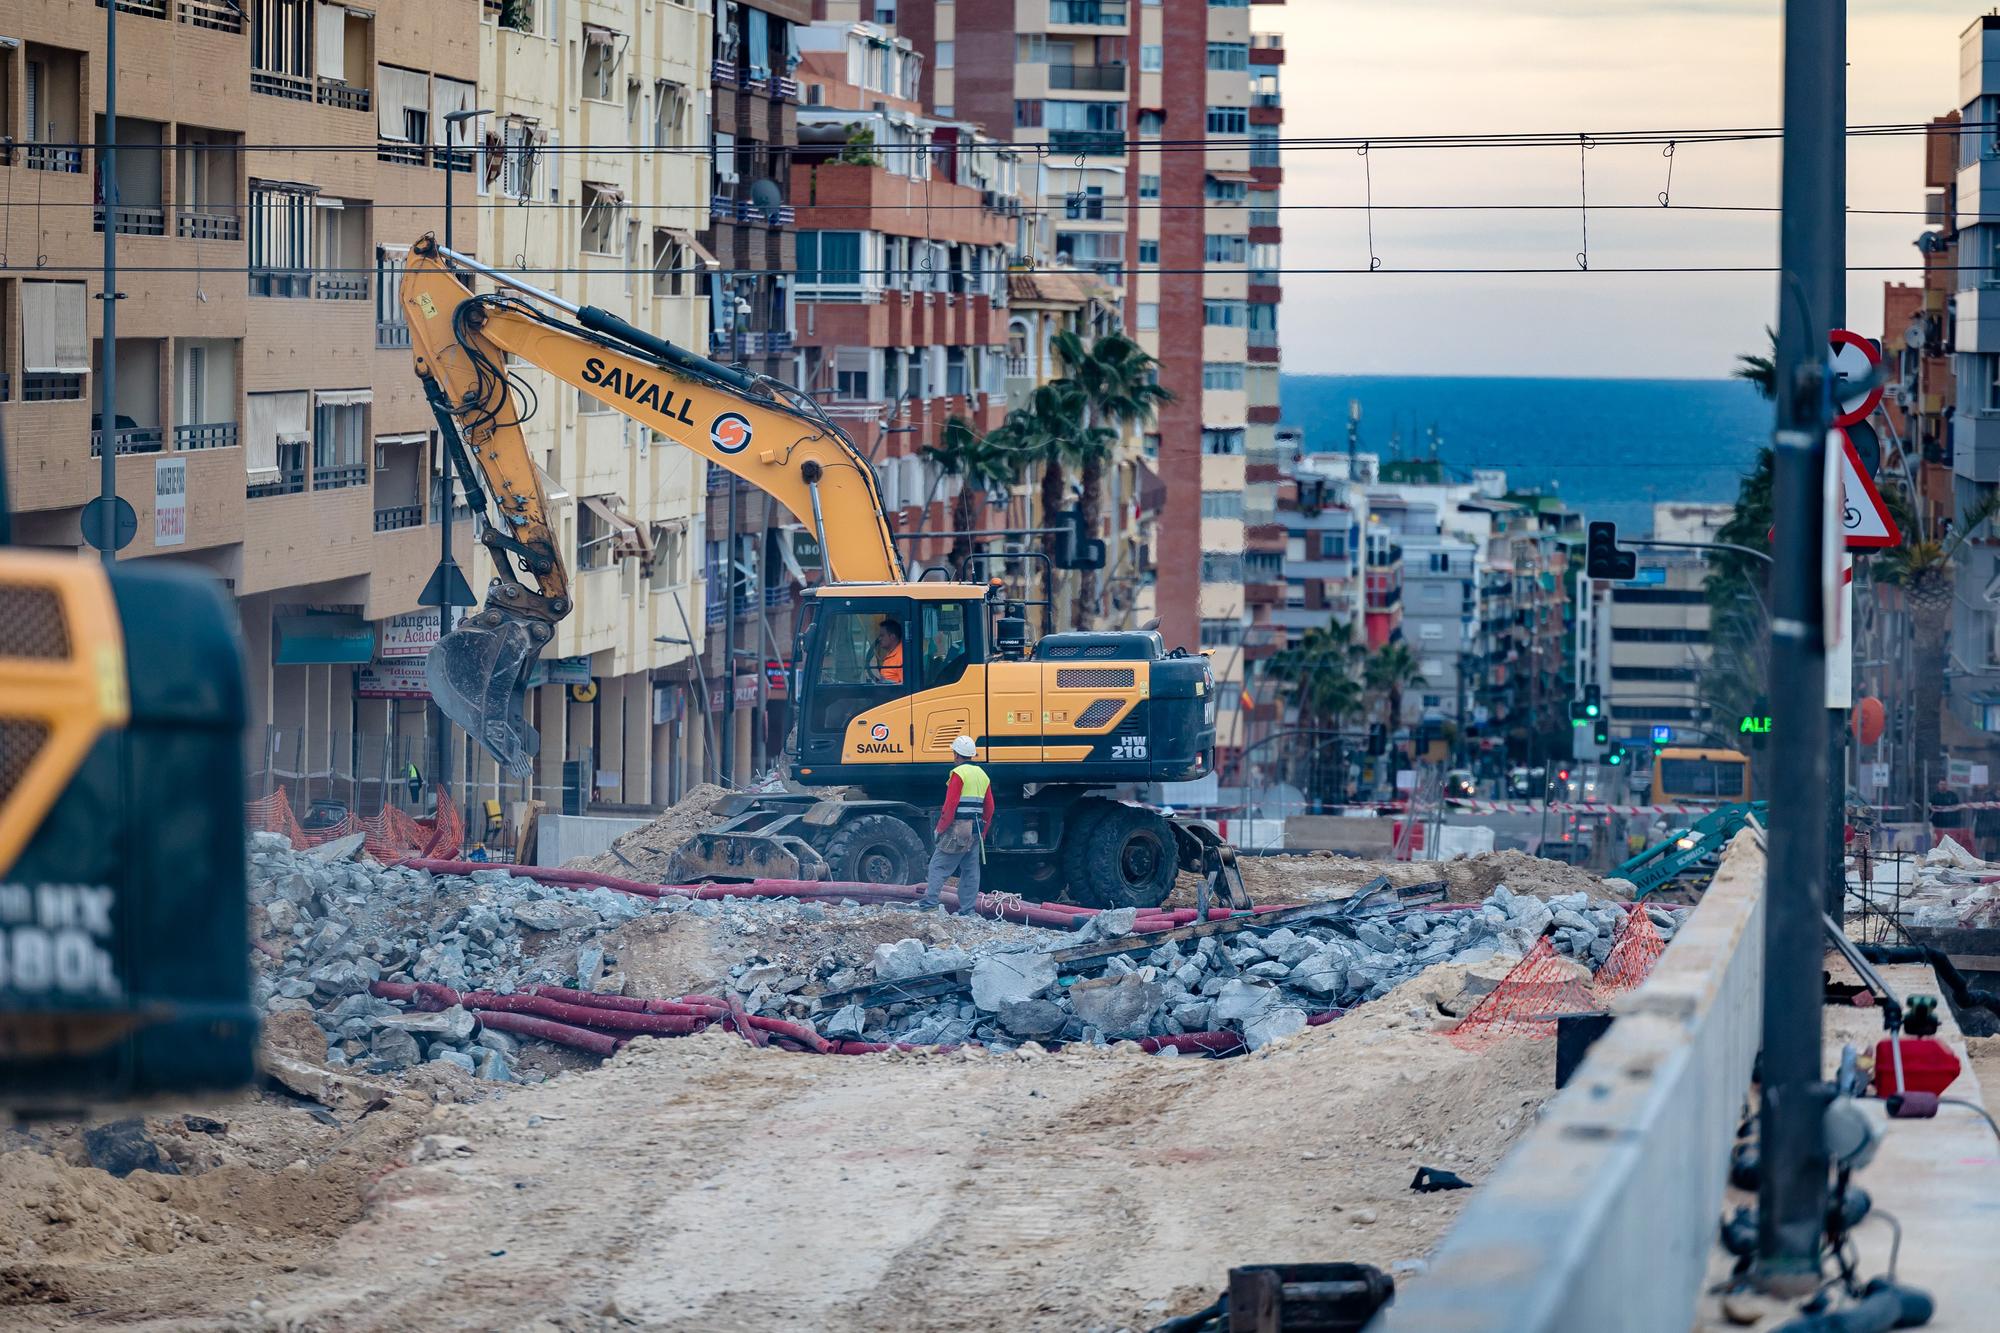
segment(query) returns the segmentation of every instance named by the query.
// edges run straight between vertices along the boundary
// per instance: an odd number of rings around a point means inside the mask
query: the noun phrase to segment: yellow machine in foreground
[[[678,873],[719,878],[780,877],[907,883],[921,878],[935,809],[959,734],[972,736],[995,785],[1000,813],[988,837],[992,882],[1111,906],[1159,903],[1180,867],[1212,869],[1229,854],[1208,826],[1178,822],[1105,794],[1120,785],[1192,779],[1213,771],[1214,683],[1205,657],[1168,651],[1154,632],[1052,634],[1030,647],[1020,607],[1007,605],[995,584],[908,579],[868,461],[808,395],[691,354],[595,307],[577,307],[440,246],[428,235],[413,246],[402,289],[417,370],[458,463],[482,540],[500,569],[481,608],[433,649],[426,668],[438,704],[507,768],[527,773],[540,742],[522,713],[529,671],[571,606],[568,580],[505,368],[510,357],[532,364],[771,494],[820,538],[828,582],[807,591],[795,651],[797,726],[787,745],[788,776],[808,787],[860,787],[863,798],[783,794],[739,799],[732,820],[683,849]],[[505,290],[474,296],[467,283],[476,272]]]

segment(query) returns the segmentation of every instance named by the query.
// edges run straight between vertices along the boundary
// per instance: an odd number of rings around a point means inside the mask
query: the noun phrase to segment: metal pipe
[[[103,216],[102,300],[104,304],[101,362],[100,459],[100,559],[108,565],[116,562],[116,499],[117,495],[116,376],[117,227],[116,134],[117,106],[117,0],[106,0],[106,71],[104,133],[98,147]]]
[[[1762,1008],[1759,1224],[1756,1276],[1761,1287],[1777,1295],[1802,1295],[1818,1287],[1830,1165],[1820,1122],[1831,1091],[1821,1077],[1824,839],[1828,756],[1822,563],[1826,521],[1825,466],[1830,407],[1826,341],[1841,279],[1835,231],[1845,223],[1838,162],[1846,144],[1839,89],[1845,77],[1844,6],[1817,0],[1786,0],[1785,20],[1781,248],[1774,446],[1774,574],[1772,583],[1771,678],[1787,685],[1774,699],[1775,767],[1787,777],[1773,792]]]
[[[452,248],[448,242],[438,247],[438,253],[452,262],[488,278],[497,284],[514,289],[573,315],[581,315],[580,307],[503,271],[487,265]]]

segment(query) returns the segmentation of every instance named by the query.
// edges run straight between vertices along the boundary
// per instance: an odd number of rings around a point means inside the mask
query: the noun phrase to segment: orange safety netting
[[[1630,909],[1605,962],[1591,980],[1578,975],[1574,963],[1556,954],[1551,938],[1543,937],[1520,963],[1447,1035],[1454,1045],[1470,1052],[1510,1038],[1540,1039],[1555,1035],[1555,1016],[1600,1010],[1608,997],[1637,987],[1647,977],[1666,947],[1644,907]]]
[[[385,866],[411,858],[457,859],[463,852],[463,820],[448,793],[440,791],[437,818],[419,820],[390,805],[376,815],[358,819],[350,812],[335,826],[305,831],[293,812],[287,791],[279,786],[272,794],[246,804],[246,825],[253,830],[283,834],[295,849],[303,850],[358,833],[364,835],[364,847],[368,855]]]

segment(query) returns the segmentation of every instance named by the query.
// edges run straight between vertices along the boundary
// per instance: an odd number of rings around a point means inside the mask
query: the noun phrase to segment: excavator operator
[[[883,683],[900,685],[904,683],[904,648],[902,627],[893,615],[885,615],[878,626],[871,669],[877,680]]]

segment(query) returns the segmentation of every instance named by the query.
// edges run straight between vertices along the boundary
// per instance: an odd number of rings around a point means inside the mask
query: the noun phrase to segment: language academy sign
[[[182,457],[162,457],[155,460],[154,532],[153,545],[157,547],[177,546],[186,543],[186,459]]]

